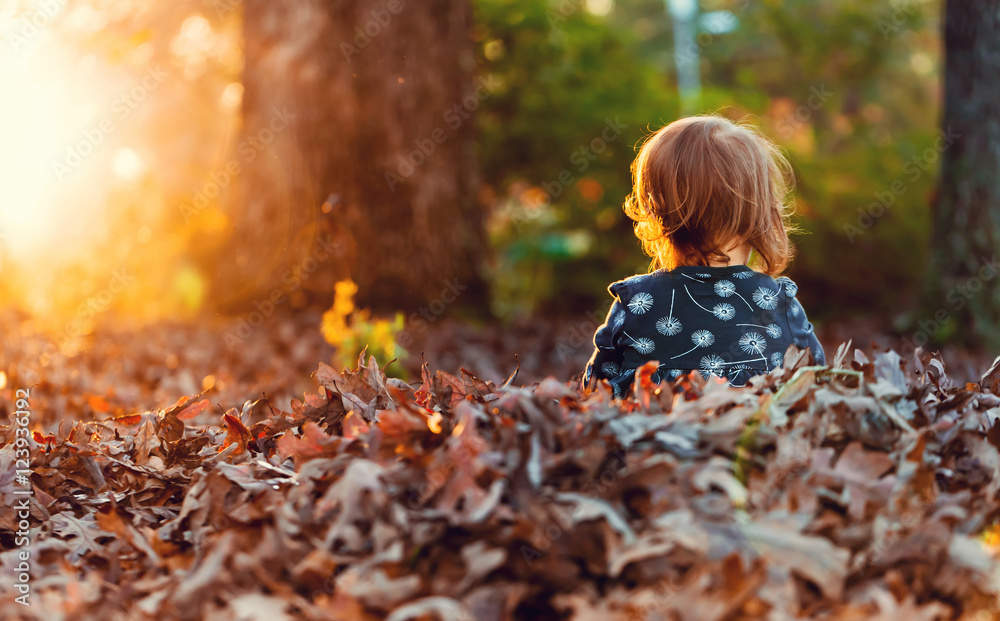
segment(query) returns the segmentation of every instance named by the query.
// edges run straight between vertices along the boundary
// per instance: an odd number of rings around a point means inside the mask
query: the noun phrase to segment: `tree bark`
[[[1000,77],[1000,0],[979,0],[972,2],[949,0],[945,5],[944,36],[945,52],[944,107],[941,136],[936,146],[942,157],[940,183],[934,206],[928,313],[934,313],[920,329],[932,339],[950,335],[952,341],[965,345],[979,345],[994,350],[1000,349],[1000,276],[997,272],[996,258],[1000,253]]]
[[[332,299],[332,282],[350,276],[359,286],[358,303],[380,310],[412,310],[458,298],[467,307],[485,293],[479,270],[482,261],[483,223],[476,201],[473,112],[489,92],[475,89],[470,0],[248,0],[245,8],[244,133],[238,151],[243,170],[238,176],[232,271],[240,284],[234,297],[258,296],[294,280],[297,268],[303,291],[317,292],[325,305]],[[326,260],[323,241],[333,238],[336,251]]]

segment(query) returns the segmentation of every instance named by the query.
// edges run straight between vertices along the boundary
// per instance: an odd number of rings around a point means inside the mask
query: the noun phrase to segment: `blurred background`
[[[648,133],[686,113],[718,112],[735,119],[748,116],[787,151],[796,171],[797,257],[789,274],[829,350],[843,338],[912,338],[924,308],[940,160],[951,143],[941,143],[944,77],[941,1],[875,3],[862,0],[431,0],[194,0],[5,0],[0,6],[0,258],[0,285],[10,334],[45,335],[45,343],[22,348],[35,371],[59,358],[121,359],[137,338],[159,343],[148,364],[179,373],[197,362],[204,367],[170,389],[201,388],[223,356],[245,361],[247,348],[259,345],[279,358],[354,360],[364,344],[414,374],[424,356],[457,373],[460,365],[495,380],[512,372],[517,352],[528,378],[582,371],[593,332],[608,308],[607,284],[648,267],[622,210],[637,146]],[[942,321],[930,340],[959,338],[961,321]],[[121,345],[111,355],[100,342],[102,330]],[[19,362],[7,347],[7,373]]]

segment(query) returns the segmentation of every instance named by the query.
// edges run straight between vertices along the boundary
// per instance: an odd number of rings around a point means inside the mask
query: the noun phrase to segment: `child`
[[[728,379],[732,385],[744,385],[750,376],[768,372],[781,364],[788,344],[810,349],[818,364],[825,364],[824,352],[800,303],[795,298],[798,287],[787,277],[773,278],[787,266],[793,251],[788,238],[789,164],[777,147],[753,128],[715,115],[685,117],[660,129],[646,141],[632,167],[635,189],[624,206],[645,252],[653,258],[651,272],[613,283],[607,288],[614,298],[607,320],[594,334],[595,350],[583,376],[586,385],[606,379],[619,397],[629,392],[636,368],[653,359],[661,363],[652,380],[673,379],[694,370]],[[759,271],[749,268],[751,254]]]

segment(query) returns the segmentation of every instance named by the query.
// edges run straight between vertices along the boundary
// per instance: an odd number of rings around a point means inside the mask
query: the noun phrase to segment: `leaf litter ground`
[[[31,608],[15,603],[15,511],[0,517],[2,619],[283,619],[432,620],[576,619],[580,620],[985,619],[1000,618],[997,521],[1000,516],[1000,364],[974,384],[954,385],[939,358],[921,351],[907,362],[890,350],[869,356],[844,344],[829,367],[808,367],[806,355],[790,348],[783,367],[738,389],[695,373],[672,384],[652,385],[653,365],[638,371],[633,397],[615,401],[605,386],[589,392],[551,378],[524,388],[424,368],[413,385],[385,376],[373,359],[345,373],[321,364],[313,376],[319,388],[282,409],[262,398],[224,412],[199,393],[163,409],[137,414],[103,411],[31,439]],[[14,425],[0,426],[0,492],[6,507],[15,507]]]

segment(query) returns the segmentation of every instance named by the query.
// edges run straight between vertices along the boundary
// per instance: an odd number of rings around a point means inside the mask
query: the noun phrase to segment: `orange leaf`
[[[401,438],[412,432],[424,432],[428,431],[428,426],[426,417],[412,414],[404,410],[388,410],[390,411],[381,412],[378,427],[388,438]]]
[[[657,372],[659,365],[654,361],[649,361],[641,366],[636,372],[636,376],[638,380],[638,384],[641,389],[646,390],[655,389],[656,385],[652,380],[652,376]]]
[[[656,361],[649,361],[637,369],[636,376],[637,396],[644,409],[648,409],[650,406],[651,397],[650,393],[657,389],[658,385],[652,381],[652,377],[658,370],[659,366]]]
[[[415,391],[415,396],[414,400],[418,405],[425,406],[428,404],[429,398],[429,392],[425,384]]]
[[[94,514],[95,521],[101,529],[124,538],[129,536],[127,524],[115,508],[109,505],[105,505]]]
[[[50,445],[54,446],[56,443],[56,438],[54,435],[46,436],[37,431],[33,431],[33,438],[37,443],[45,445],[45,450],[48,451],[50,447],[48,446]]]
[[[442,433],[442,429],[440,423],[443,418],[440,412],[434,412],[432,415],[427,417],[427,425],[431,432],[437,434]]]
[[[186,420],[194,418],[209,410],[211,406],[209,401],[207,399],[203,399],[186,407],[180,412],[177,415],[177,419]]]
[[[128,426],[134,425],[142,421],[142,414],[136,413],[137,414],[125,415],[116,417],[112,420],[115,423]]]
[[[254,440],[259,440],[264,437],[271,428],[272,425],[269,419],[255,424],[249,429]]]
[[[222,446],[222,451],[232,444],[237,444],[238,448],[233,454],[242,454],[247,448],[247,444],[252,438],[251,433],[239,418],[240,417],[225,413],[223,418],[228,430],[227,434]],[[232,408],[230,412],[236,412]]]
[[[88,398],[88,403],[91,409],[98,412],[107,413],[110,409],[110,404],[102,397],[98,395],[90,395]]]
[[[313,422],[309,421],[303,427],[303,432],[301,438],[297,437],[288,430],[277,439],[277,449],[283,459],[291,457],[299,464],[312,458],[336,453],[343,439],[341,437],[328,435]]]
[[[319,408],[324,406],[327,402],[327,400],[317,394],[309,393],[305,393],[304,398],[305,404],[311,407],[315,408]]]
[[[343,420],[343,437],[348,438],[354,438],[367,433],[370,431],[370,427],[354,410],[350,410]]]

